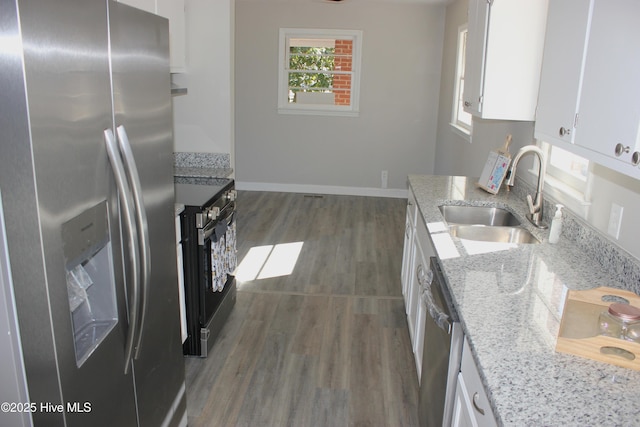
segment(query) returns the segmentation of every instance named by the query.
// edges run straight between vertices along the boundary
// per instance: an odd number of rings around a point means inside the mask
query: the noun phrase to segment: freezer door
[[[144,213],[138,217],[138,227],[141,233],[141,270],[144,276],[146,261],[149,265],[147,284],[142,281],[141,333],[134,368],[140,426],[172,425],[186,418],[186,400],[184,394],[184,361],[181,342],[174,218],[172,102],[170,91],[169,46],[168,20],[113,1],[110,1],[112,81],[116,132],[121,145],[129,146],[135,165],[127,168],[137,170]],[[149,260],[145,261],[144,251],[148,252]],[[171,407],[178,409],[172,414]],[[132,186],[137,179],[132,177]]]
[[[117,195],[105,148],[103,130],[113,127],[108,50],[107,2],[103,0],[19,0],[19,21],[21,30],[26,98],[30,137],[11,140],[14,151],[10,158],[3,158],[2,168],[7,167],[23,179],[7,186],[11,203],[6,205],[8,238],[30,400],[39,406],[32,416],[35,425],[98,426],[135,426],[137,418],[132,374],[125,375],[124,339],[128,329],[125,283]],[[15,104],[1,106],[2,111],[12,111]]]

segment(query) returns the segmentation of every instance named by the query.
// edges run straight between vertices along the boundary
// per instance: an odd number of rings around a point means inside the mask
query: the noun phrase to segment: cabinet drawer
[[[477,421],[477,425],[490,427],[497,426],[492,410],[470,349],[466,339],[465,339],[462,353],[461,374],[463,381],[459,381],[459,385],[464,388],[468,397],[470,406],[472,410],[471,417]]]

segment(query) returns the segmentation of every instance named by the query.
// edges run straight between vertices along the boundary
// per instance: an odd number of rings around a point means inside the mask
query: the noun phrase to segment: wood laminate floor
[[[253,259],[239,267],[237,304],[207,359],[186,358],[188,415],[189,426],[417,426],[418,383],[401,293],[400,273],[404,231],[405,201],[400,199],[262,192],[238,192],[238,260]]]

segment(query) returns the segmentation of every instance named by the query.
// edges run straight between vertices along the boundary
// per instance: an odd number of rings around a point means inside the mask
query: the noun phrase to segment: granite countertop
[[[419,211],[427,226],[437,255],[441,262],[447,283],[498,423],[505,426],[621,426],[640,425],[640,372],[557,352],[555,346],[566,293],[571,289],[583,290],[601,286],[628,288],[618,274],[601,267],[593,256],[563,234],[558,244],[548,244],[548,231],[535,230],[525,218],[526,204],[521,194],[504,190],[494,196],[475,187],[478,178],[410,175],[409,185],[415,196]],[[465,241],[452,237],[447,231],[438,207],[443,204],[488,205],[507,208],[517,216],[525,227],[541,240],[541,244],[505,244]]]
[[[176,183],[189,183],[193,180],[224,178],[230,177],[233,173],[231,166],[230,157],[230,153],[188,152],[174,152],[174,175]]]

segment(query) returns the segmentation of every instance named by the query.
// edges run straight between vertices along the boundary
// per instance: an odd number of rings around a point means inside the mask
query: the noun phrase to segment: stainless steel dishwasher
[[[442,271],[437,258],[431,256],[430,263],[431,270],[424,278],[422,283],[424,290],[422,296],[427,309],[421,377],[419,396],[419,418],[420,426],[427,427],[449,426],[451,422],[457,377],[460,367],[463,339],[462,329],[447,289]]]

